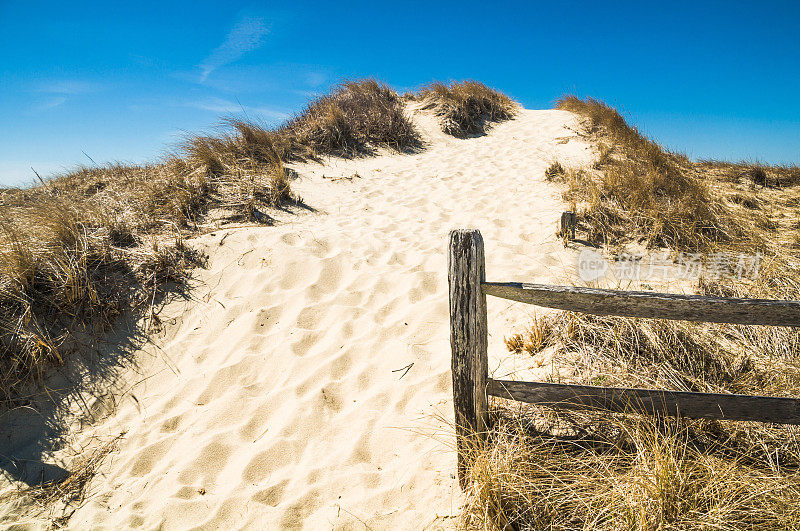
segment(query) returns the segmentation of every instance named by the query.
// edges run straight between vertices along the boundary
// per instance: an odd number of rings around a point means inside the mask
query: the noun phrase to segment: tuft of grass
[[[375,148],[388,148],[400,151],[419,148],[422,140],[409,118],[404,113],[404,109],[400,96],[389,87],[373,79],[356,81],[347,81],[335,87],[330,94],[311,101],[300,114],[279,130],[279,134],[289,138],[290,145],[303,145],[313,156],[332,155],[348,157],[373,153]],[[290,158],[296,154],[290,151]]]
[[[282,159],[282,146],[274,133],[255,124],[234,119],[224,120],[237,134],[217,137],[199,136],[189,137],[183,146],[187,162],[197,168],[214,184],[214,199],[216,203],[235,213],[233,217],[253,221],[266,219],[261,211],[266,207],[278,206],[292,200],[288,174]]]
[[[435,82],[423,87],[414,97],[422,101],[425,108],[431,108],[440,119],[442,130],[446,133],[459,138],[484,134],[494,122],[501,122],[513,118],[518,111],[518,105],[507,96],[476,81],[463,81],[447,83]]]
[[[558,162],[553,162],[545,171],[545,179],[548,181],[557,181],[561,179],[566,175],[566,171],[562,165]]]
[[[60,529],[66,526],[76,507],[80,505],[87,499],[89,486],[103,462],[117,447],[120,440],[125,436],[125,431],[86,452],[82,452],[73,458],[65,477],[59,480],[48,481],[35,486],[19,488],[0,498],[0,524],[31,525],[49,521],[52,529]]]
[[[506,346],[510,352],[519,353],[525,352],[531,355],[534,355],[542,351],[551,342],[551,332],[553,328],[546,318],[542,318],[534,316],[532,322],[524,332],[514,334],[504,340]]]

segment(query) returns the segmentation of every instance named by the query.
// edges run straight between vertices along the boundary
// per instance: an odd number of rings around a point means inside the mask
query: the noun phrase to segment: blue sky
[[[697,158],[749,159],[777,163],[800,163],[800,2],[529,2],[498,4],[466,1],[449,3],[425,2],[207,2],[199,1],[81,2],[0,0],[0,185],[27,184],[34,178],[31,166],[44,175],[95,161],[149,162],[175,146],[185,132],[212,131],[221,115],[243,112],[274,124],[298,111],[306,100],[344,78],[375,76],[402,91],[435,80],[475,78],[504,91],[529,108],[548,108],[563,93],[593,96],[618,106],[633,123],[663,144]]]

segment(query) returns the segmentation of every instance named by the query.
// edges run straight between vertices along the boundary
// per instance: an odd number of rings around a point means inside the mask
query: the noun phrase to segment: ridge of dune
[[[441,133],[430,113],[411,110],[429,145],[418,153],[290,165],[298,175],[292,187],[313,210],[298,214],[279,214],[277,226],[221,228],[189,242],[209,254],[209,267],[196,271],[191,300],[173,301],[160,313],[165,329],[137,354],[137,367],[126,375],[130,390],[110,404],[98,404],[95,409],[108,412],[79,434],[86,440],[126,433],[92,480],[89,499],[69,519],[70,528],[342,528],[443,528],[452,526],[459,511],[460,496],[447,421],[452,415],[446,257],[447,234],[453,228],[476,227],[482,231],[486,246],[487,277],[507,281],[562,281],[574,270],[575,254],[556,238],[557,221],[564,208],[559,188],[544,180],[544,170],[555,160],[571,167],[591,163],[594,149],[575,133],[578,118],[563,110],[521,110],[515,119],[495,125],[486,136],[459,140]],[[489,300],[490,372],[537,370],[529,359],[510,359],[505,353],[502,336],[534,312],[531,307]]]

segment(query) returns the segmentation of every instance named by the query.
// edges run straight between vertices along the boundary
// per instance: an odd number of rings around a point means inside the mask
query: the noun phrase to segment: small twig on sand
[[[349,176],[333,177],[328,177],[324,175],[323,174],[323,178],[332,182],[343,180],[347,180],[351,181],[356,178],[361,178],[361,177],[357,172]]]
[[[337,519],[339,516],[341,511],[343,511],[349,515],[356,519],[362,524],[363,524],[366,530],[370,530],[372,529],[366,522],[356,515],[348,510],[343,508],[340,504],[336,504],[337,506]]]
[[[400,377],[399,379],[402,379],[414,365],[414,362],[411,363],[399,369],[393,370],[390,372],[398,372],[403,371],[403,373]]]

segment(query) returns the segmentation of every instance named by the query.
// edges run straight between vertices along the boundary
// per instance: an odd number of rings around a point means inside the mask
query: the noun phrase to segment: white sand
[[[293,166],[300,174],[293,187],[316,212],[281,215],[278,226],[222,229],[190,241],[210,254],[209,269],[199,270],[192,301],[173,302],[161,314],[166,330],[136,356],[140,367],[125,377],[133,386],[111,412],[78,435],[105,439],[126,431],[118,449],[107,458],[89,487],[90,498],[69,520],[70,528],[203,528],[416,529],[452,527],[460,504],[451,434],[437,417],[452,418],[446,255],[447,235],[452,228],[480,228],[486,244],[487,279],[562,282],[575,273],[575,254],[554,237],[563,205],[558,188],[544,181],[544,169],[555,160],[574,167],[592,161],[592,149],[572,131],[577,121],[567,111],[524,111],[514,120],[498,125],[485,137],[461,140],[442,135],[431,116],[421,113],[414,117],[431,145],[414,155],[387,154],[365,159]],[[502,341],[515,324],[524,324],[534,308],[493,299],[489,302],[490,370],[499,375],[537,365],[529,358],[510,362]]]

